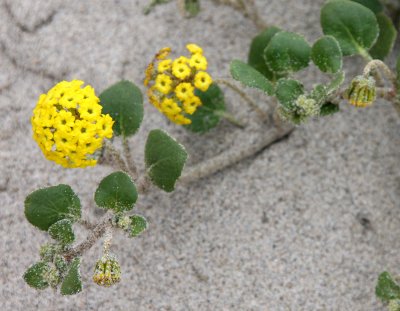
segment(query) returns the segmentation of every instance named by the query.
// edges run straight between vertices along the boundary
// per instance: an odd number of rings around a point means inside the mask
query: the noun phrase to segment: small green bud
[[[131,220],[129,216],[124,216],[120,218],[119,217],[117,224],[118,227],[124,230],[127,230],[129,227],[131,223]]]
[[[375,101],[376,97],[376,91],[375,80],[371,76],[367,78],[363,76],[356,76],[352,81],[349,87],[345,92],[344,97],[353,105],[357,107],[366,107],[371,105]]]
[[[319,106],[315,100],[304,95],[300,95],[294,103],[296,112],[300,115],[304,116],[305,117],[310,117],[315,116],[319,114],[320,107]]]
[[[56,255],[54,259],[54,262],[55,266],[60,273],[65,273],[67,271],[68,267],[68,265],[66,261],[63,256],[59,255]]]
[[[39,251],[41,259],[46,262],[52,262],[56,253],[59,251],[59,247],[55,244],[48,243],[41,246],[40,251]]]
[[[398,299],[392,299],[394,300],[390,300],[388,306],[388,310],[391,311],[400,311],[400,300]]]
[[[108,255],[104,255],[101,259],[97,261],[95,268],[93,277],[93,281],[97,284],[101,286],[109,287],[119,282],[121,277],[121,272],[120,265],[116,259],[112,256]]]
[[[46,270],[43,277],[52,288],[56,288],[61,281],[61,277],[59,272],[56,268],[52,267],[54,268],[48,268],[50,269]]]

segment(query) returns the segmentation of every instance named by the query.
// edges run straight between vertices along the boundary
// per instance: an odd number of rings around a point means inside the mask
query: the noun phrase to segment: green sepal
[[[148,224],[147,219],[142,216],[138,215],[134,215],[129,217],[131,221],[130,225],[128,230],[131,237],[136,237],[138,236],[146,230],[148,226]]]
[[[82,291],[82,284],[80,272],[80,262],[81,258],[78,257],[73,259],[69,267],[68,271],[63,280],[60,291],[62,295],[71,295],[76,294]]]
[[[28,268],[23,277],[25,281],[29,286],[34,288],[37,289],[42,290],[48,287],[49,285],[48,281],[45,278],[46,273],[49,271],[50,267],[49,263],[43,262],[38,262]]]
[[[126,137],[135,134],[140,127],[143,117],[144,112],[143,105],[143,97],[141,91],[136,85],[129,81],[123,80],[111,86],[102,92],[99,97],[100,99],[100,103],[103,107],[102,114],[109,114],[115,122],[113,126],[114,135],[122,135]]]
[[[274,91],[274,87],[270,81],[258,71],[249,65],[241,61],[237,60],[233,60],[230,66],[230,70],[232,77],[236,80],[240,82],[244,85],[252,88],[256,88],[260,90],[269,95],[273,95]]]
[[[283,76],[275,74],[269,67],[266,62],[264,55],[264,51],[268,45],[273,36],[282,30],[277,27],[272,26],[267,28],[252,40],[248,57],[248,64],[258,71],[271,81],[276,81]]]
[[[42,230],[47,231],[51,225],[63,219],[67,219],[75,221],[81,218],[81,208],[80,201],[76,194],[73,191],[70,186],[61,184],[60,185],[36,190],[26,197],[25,202],[25,215],[28,221],[33,225]]]
[[[342,53],[338,41],[332,36],[323,36],[315,42],[312,48],[311,57],[314,63],[322,72],[331,73],[335,73],[341,70],[342,66]]]
[[[392,20],[383,13],[380,13],[376,15],[380,30],[378,38],[376,42],[369,52],[372,57],[376,59],[384,60],[391,52],[393,48],[397,35],[397,30],[393,24]]]
[[[213,83],[208,89],[208,90],[204,92],[197,89],[195,91],[195,95],[199,97],[202,103],[202,105],[191,115],[186,116],[193,122],[190,124],[185,126],[185,128],[195,133],[203,133],[207,132],[218,125],[221,119],[221,113],[224,113],[226,110],[224,95],[222,91],[216,83]]]
[[[308,66],[310,60],[311,48],[303,36],[293,32],[280,31],[273,36],[264,52],[264,57],[269,68],[273,71],[279,74],[287,74],[292,72],[296,72]]]
[[[66,245],[73,243],[75,239],[75,235],[72,228],[72,224],[71,220],[67,219],[63,219],[55,223],[49,227],[48,231],[51,237],[56,240],[60,242],[61,244]]]
[[[297,80],[289,79],[281,79],[277,81],[276,90],[276,96],[279,101],[279,102],[285,109],[289,110],[293,109],[293,104],[296,99],[301,95],[304,94],[304,88],[301,82]]]
[[[360,4],[349,0],[331,0],[324,5],[321,11],[321,25],[325,35],[331,35],[336,38],[340,45],[343,55],[349,55],[360,54],[364,56],[368,55],[367,51],[371,48],[376,41],[379,33],[379,28],[377,20],[374,13],[372,11]]]
[[[145,148],[145,162],[147,173],[151,181],[158,187],[167,192],[171,192],[174,190],[176,182],[181,175],[183,169],[188,156],[185,148],[174,139],[162,130],[157,129],[151,131],[148,136]]]
[[[100,183],[95,193],[94,199],[97,205],[102,208],[112,210],[117,213],[131,210],[136,202],[138,197],[138,195],[136,187],[130,176],[124,172],[120,171],[111,174],[105,177]]]

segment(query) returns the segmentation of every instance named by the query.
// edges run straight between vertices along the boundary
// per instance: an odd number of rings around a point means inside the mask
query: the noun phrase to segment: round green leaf
[[[145,148],[145,162],[148,175],[153,183],[164,191],[169,192],[174,190],[176,182],[181,175],[184,166],[187,159],[187,153],[184,147],[177,142],[165,132],[159,129],[150,131]]]
[[[290,32],[282,31],[275,34],[264,51],[264,56],[269,67],[274,72],[282,74],[298,71],[308,66],[310,59],[311,48],[305,39],[301,35]]]
[[[231,61],[230,69],[232,77],[236,80],[240,82],[244,85],[252,88],[256,88],[264,92],[269,95],[272,95],[274,91],[273,86],[263,75],[252,67],[243,62],[238,60]]]
[[[331,115],[340,111],[339,105],[334,104],[330,102],[325,102],[321,107],[320,112],[320,116],[326,116]]]
[[[125,172],[119,171],[111,174],[104,178],[100,183],[95,193],[95,197],[94,198],[96,203],[99,207],[107,209],[111,209],[116,212],[122,212],[131,210],[136,202],[138,197],[137,189],[131,178]]]
[[[376,14],[377,14],[383,11],[383,6],[379,0],[353,0],[351,1],[356,2],[366,7],[372,11]]]
[[[342,69],[342,53],[339,44],[335,38],[331,36],[324,36],[317,40],[314,44],[312,48],[311,57],[313,61],[322,72],[335,73]]]
[[[343,55],[365,54],[368,49],[372,47],[378,37],[379,29],[377,21],[374,13],[362,5],[348,0],[331,0],[325,4],[321,11],[321,23],[324,34],[334,36],[338,41],[342,50]]]
[[[70,186],[61,184],[59,185],[37,190],[31,193],[25,200],[25,216],[30,223],[42,230],[47,231],[51,225],[62,219],[69,219],[74,221],[80,218],[81,214],[81,209],[80,200],[73,191]]]
[[[69,269],[61,285],[61,294],[64,295],[71,295],[76,294],[82,291],[82,283],[79,268],[80,270],[80,258],[78,257],[74,258],[70,265]]]
[[[273,36],[282,30],[278,28],[273,26],[267,28],[253,39],[251,44],[249,53],[248,58],[248,64],[261,73],[268,79],[272,81],[276,81],[281,76],[277,76],[268,66],[264,57],[264,50],[268,45]]]
[[[140,89],[130,81],[123,80],[115,84],[108,88],[99,95],[100,103],[103,107],[102,113],[110,115],[115,122],[113,128],[115,135],[131,136],[136,133],[140,126],[143,119],[143,98]]]
[[[147,221],[143,216],[137,215],[132,215],[134,216],[130,216],[131,224],[129,229],[130,235],[131,237],[135,237],[140,235],[141,233],[147,229],[148,225]]]
[[[378,59],[382,60],[389,55],[393,48],[397,35],[396,29],[393,24],[392,20],[383,13],[380,13],[376,15],[380,30],[378,38],[376,42],[369,52],[374,59]]]
[[[214,82],[205,93],[197,89],[196,88],[195,95],[199,97],[203,105],[199,107],[193,115],[186,116],[193,122],[191,124],[184,126],[189,130],[196,133],[204,133],[210,130],[218,125],[220,121],[221,117],[219,112],[225,112],[226,108],[225,106],[224,95],[221,89]]]
[[[70,244],[75,240],[75,236],[72,227],[72,222],[68,219],[64,219],[55,223],[49,227],[48,231],[51,237],[56,240],[65,245]]]
[[[50,268],[49,264],[45,262],[38,262],[30,267],[25,273],[23,277],[26,283],[30,286],[36,289],[40,289],[41,290],[47,288],[49,285],[47,281],[45,279],[45,275],[46,273]]]
[[[396,299],[400,299],[400,287],[393,279],[389,273],[385,271],[379,275],[377,285],[375,290],[376,294],[376,296],[380,298],[383,301],[388,302],[389,300]]]
[[[304,94],[304,88],[301,82],[297,80],[289,79],[281,79],[277,81],[276,90],[276,96],[282,106],[289,110],[293,109],[293,104],[296,99],[301,95]]]

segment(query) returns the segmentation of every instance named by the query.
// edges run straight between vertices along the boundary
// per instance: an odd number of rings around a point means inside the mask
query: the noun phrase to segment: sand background
[[[385,310],[373,294],[377,276],[384,269],[400,274],[400,220],[398,216],[400,195],[399,144],[400,121],[389,103],[380,101],[370,108],[361,111],[344,104],[341,112],[332,117],[316,120],[296,129],[289,137],[241,163],[189,186],[181,186],[173,195],[157,191],[140,199],[136,210],[150,220],[150,230],[135,241],[117,233],[112,250],[119,256],[123,272],[123,282],[109,289],[101,288],[91,282],[92,267],[101,254],[100,242],[85,255],[82,265],[84,292],[72,297],[63,297],[50,291],[37,292],[26,285],[21,277],[27,267],[37,260],[39,246],[48,238],[25,221],[23,201],[26,195],[39,187],[67,183],[80,195],[85,217],[96,219],[92,197],[100,179],[114,170],[110,167],[103,166],[82,170],[65,170],[45,160],[32,139],[29,117],[39,95],[61,80],[82,79],[100,91],[121,79],[129,79],[141,86],[145,65],[160,47],[169,46],[182,52],[186,43],[194,41],[204,48],[213,77],[227,77],[230,59],[246,59],[249,41],[258,32],[252,23],[230,8],[203,1],[203,9],[198,18],[187,20],[178,15],[175,4],[161,6],[148,16],[142,15],[145,0],[86,1],[0,0],[0,298],[2,310],[314,310]],[[252,139],[252,133],[240,134],[238,129],[225,122],[206,136],[194,135],[170,124],[146,101],[144,126],[130,142],[137,161],[142,161],[144,143],[149,129],[162,128],[168,131],[188,148],[192,164],[228,148],[235,139]],[[303,33],[311,43],[320,35],[319,12],[323,0],[258,0],[259,14],[269,23]],[[241,117],[250,116],[241,99],[227,92],[229,108]],[[323,77],[314,69],[298,74],[309,85]],[[361,72],[362,60],[354,58],[346,61],[349,75]],[[86,231],[78,229],[80,239]]]

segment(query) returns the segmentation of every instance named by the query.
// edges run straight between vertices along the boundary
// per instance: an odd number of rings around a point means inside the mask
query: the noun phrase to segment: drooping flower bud
[[[105,254],[101,259],[97,261],[93,277],[93,281],[97,284],[101,286],[109,287],[119,282],[121,277],[121,272],[120,265],[116,259],[112,256]]]
[[[345,98],[353,105],[357,107],[366,107],[371,105],[375,101],[376,97],[376,90],[375,81],[373,77],[369,77],[367,78],[363,76],[358,76],[352,80],[351,84],[345,93]]]

